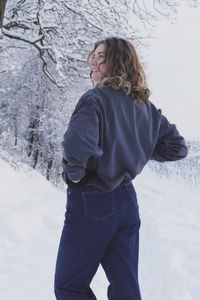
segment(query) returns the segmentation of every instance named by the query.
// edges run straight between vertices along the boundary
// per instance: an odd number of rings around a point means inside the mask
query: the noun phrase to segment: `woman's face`
[[[106,73],[107,69],[107,64],[102,62],[106,61],[105,60],[105,46],[103,43],[99,45],[92,54],[91,56],[90,63],[90,67],[92,71],[92,73],[91,77],[94,82],[101,82],[101,80],[104,74]]]

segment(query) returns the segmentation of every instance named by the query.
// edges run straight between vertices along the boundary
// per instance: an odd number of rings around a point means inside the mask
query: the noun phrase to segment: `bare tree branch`
[[[80,13],[74,10],[65,4],[65,7],[69,10],[75,14],[80,15],[84,20],[85,21],[92,26],[100,31],[103,31],[102,28],[99,27],[89,21]]]
[[[153,6],[155,10],[156,11],[160,14],[164,16],[165,17],[169,17],[169,13],[167,14],[163,13],[162,11],[158,9],[156,3],[158,1],[154,0],[153,1]],[[160,4],[160,1],[159,2]]]
[[[40,42],[42,38],[40,38],[34,41],[27,40],[23,38],[20,36],[12,35],[8,33],[3,32],[3,35],[9,37],[9,38],[19,40],[26,43],[30,44],[36,48],[39,52],[40,57],[43,63],[43,71],[47,76],[50,80],[52,82],[57,85],[57,83],[55,79],[52,75],[48,70],[47,65],[47,63],[44,57],[44,52],[49,49],[41,48],[35,43]],[[52,59],[53,61],[53,58]]]

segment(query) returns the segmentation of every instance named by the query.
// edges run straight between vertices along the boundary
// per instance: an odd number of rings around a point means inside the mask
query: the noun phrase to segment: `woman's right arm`
[[[162,115],[162,116],[159,133],[157,142],[151,157],[151,159],[161,162],[168,161],[174,161],[179,160],[187,156],[188,152],[188,150],[184,139],[177,130],[175,125],[170,123],[165,116]]]

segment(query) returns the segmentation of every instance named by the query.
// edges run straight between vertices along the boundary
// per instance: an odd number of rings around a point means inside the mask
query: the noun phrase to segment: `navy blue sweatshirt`
[[[133,179],[140,173],[150,158],[160,162],[178,160],[184,158],[187,154],[187,148],[184,139],[179,133],[174,124],[170,124],[166,117],[162,115],[161,110],[157,109],[150,101],[139,101],[130,96],[128,96],[121,90],[116,90],[108,86],[88,90],[79,100],[71,117],[67,131],[64,135],[63,148],[63,178],[71,188],[79,188],[86,185],[92,185],[105,192],[110,192],[120,184],[125,178],[129,177]],[[80,180],[80,183],[72,183],[72,181]]]

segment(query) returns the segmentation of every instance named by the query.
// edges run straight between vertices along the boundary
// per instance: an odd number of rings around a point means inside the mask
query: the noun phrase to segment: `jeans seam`
[[[124,219],[126,210],[126,204],[124,200],[123,201],[123,196],[122,189],[120,189],[121,198],[122,200],[123,210],[120,220],[120,224],[123,219]]]
[[[129,186],[127,185],[125,188],[126,190],[130,196],[132,200],[133,201],[135,201],[133,202],[137,204],[137,206],[136,204],[137,208],[139,208],[139,206],[136,193],[135,194],[135,198],[134,196],[128,188],[126,188],[127,187]]]

